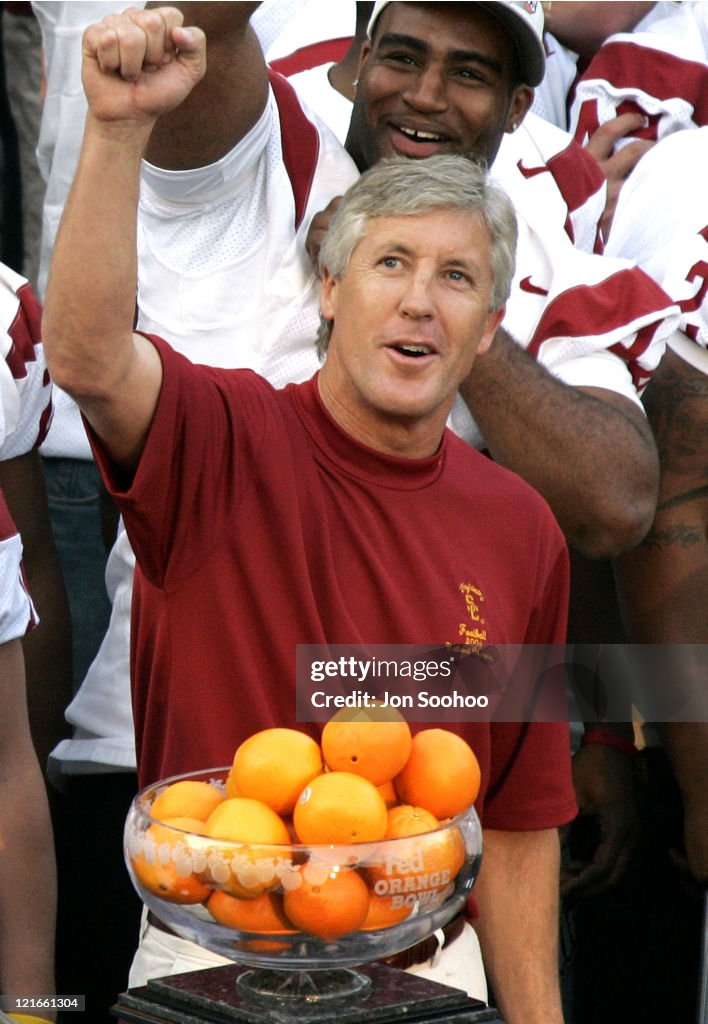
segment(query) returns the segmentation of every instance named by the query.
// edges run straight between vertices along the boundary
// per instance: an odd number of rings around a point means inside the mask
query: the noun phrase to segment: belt
[[[461,912],[456,916],[441,929],[443,938],[440,942],[438,931],[412,946],[390,956],[381,959],[377,962],[390,967],[405,970],[416,965],[424,963],[434,957],[439,949],[446,948],[463,933],[466,920],[465,914]]]
[[[440,943],[438,931],[410,947],[384,958],[378,959],[378,963],[401,970],[405,970],[413,966],[424,963],[434,957],[439,948],[446,948],[460,936],[464,929],[466,919],[464,913],[460,913],[441,929],[443,938]],[[150,925],[170,935],[177,935],[172,929],[156,917],[152,911],[148,911],[147,920]]]

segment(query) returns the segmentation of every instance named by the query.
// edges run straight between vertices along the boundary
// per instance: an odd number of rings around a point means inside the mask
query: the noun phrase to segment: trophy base
[[[300,972],[261,970],[230,965],[153,980],[148,985],[122,994],[112,1012],[121,1024],[301,1024],[398,1024],[404,1020],[413,1024],[459,1024],[501,1023],[495,1010],[467,996],[463,991],[419,978],[403,971],[373,963],[350,971],[341,970]]]

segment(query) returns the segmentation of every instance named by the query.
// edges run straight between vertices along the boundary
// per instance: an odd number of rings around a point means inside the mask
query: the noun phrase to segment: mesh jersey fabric
[[[699,129],[682,131],[666,137],[643,156],[621,191],[608,246],[609,251],[633,259],[647,271],[677,303],[681,312],[679,328],[696,345],[704,350],[708,349],[708,197],[705,186],[705,168],[708,163],[708,126]]]
[[[22,564],[22,544],[11,517],[1,490],[0,491],[0,644],[22,637],[37,624],[38,618],[28,591]]]
[[[646,126],[619,142],[618,149],[636,137],[657,140],[677,131],[708,124],[708,6],[704,3],[685,2],[672,7],[642,30],[610,36],[595,55],[577,85],[570,113],[570,127],[582,145],[598,126],[624,112],[641,112],[647,117]]]
[[[47,372],[41,340],[41,307],[28,282],[20,275],[0,263],[0,459],[7,459],[22,455],[40,445],[48,429],[52,411],[52,391]]]

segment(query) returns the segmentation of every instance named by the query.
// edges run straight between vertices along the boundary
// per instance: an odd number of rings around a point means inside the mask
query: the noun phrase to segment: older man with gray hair
[[[462,157],[384,164],[363,178],[346,198],[323,256],[322,316],[332,326],[326,361],[311,380],[278,391],[254,372],[194,366],[159,338],[133,332],[136,261],[135,227],[141,158],[156,118],[184,100],[204,72],[204,38],[200,30],[154,24],[137,55],[135,32],[97,25],[84,39],[84,80],[90,106],[81,160],[59,234],[46,304],[45,345],[53,378],[76,398],[91,429],[97,460],[124,516],[137,559],[133,612],[133,668],[140,782],[229,760],[237,743],[256,728],[294,724],[294,654],[297,643],[459,643],[465,585],[474,584],[486,604],[478,642],[546,644],[563,642],[566,618],[568,558],[562,534],[543,500],[516,476],[488,461],[445,428],[460,383],[495,336],[513,272],[514,216],[507,199]],[[467,738],[481,762],[482,785],[477,805],[485,832],[485,858],[468,924],[443,953],[438,977],[484,997],[474,939],[476,932],[507,1024],[562,1021],[557,982],[558,828],[575,814],[566,725],[461,723],[453,728]],[[186,965],[205,966],[201,951],[153,925],[146,927],[131,983]],[[195,658],[209,691],[195,690]],[[458,959],[451,976],[443,964]]]

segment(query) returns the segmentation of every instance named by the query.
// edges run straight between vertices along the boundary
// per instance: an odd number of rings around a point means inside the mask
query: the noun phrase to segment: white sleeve
[[[223,199],[231,193],[236,193],[245,189],[261,158],[271,137],[274,117],[274,101],[271,90],[269,101],[259,119],[247,134],[231,150],[215,163],[192,169],[177,171],[160,168],[144,160],[142,168],[143,191],[155,202],[163,199],[169,202],[184,204],[188,207],[193,204]]]
[[[6,506],[2,493],[0,491],[0,644],[24,636],[38,621],[36,613],[27,589],[22,567],[22,545]]]
[[[635,260],[677,303],[681,311],[680,330],[698,348],[708,351],[708,193],[705,187],[705,169],[708,162],[708,127],[677,133],[661,141],[643,157],[622,189],[608,244],[608,252]]]
[[[51,386],[48,376],[40,337],[41,309],[28,281],[0,263],[0,459],[5,460],[24,454],[38,446],[45,437],[51,417]]]

